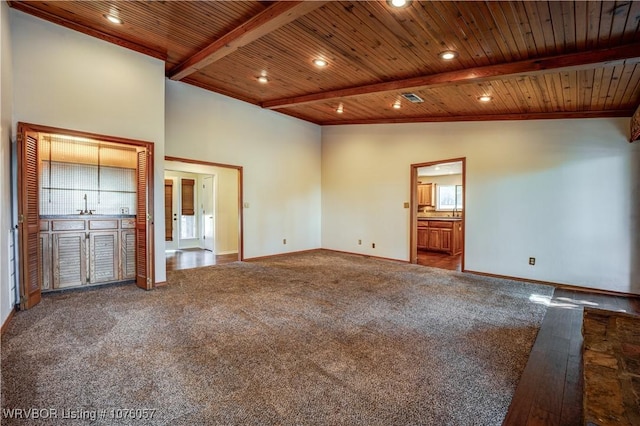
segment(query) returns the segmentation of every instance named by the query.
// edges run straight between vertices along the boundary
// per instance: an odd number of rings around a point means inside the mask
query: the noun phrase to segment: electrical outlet
[[[248,202],[244,202],[243,205],[244,208],[249,208],[249,204]]]
[[[535,265],[535,259],[536,261],[535,257],[530,257],[529,260],[529,265]]]
[[[286,238],[284,239],[283,240],[283,244],[285,244],[286,246],[287,242]]]
[[[358,245],[362,245],[362,241],[360,238],[358,241]]]
[[[375,248],[375,243],[372,243],[372,248],[376,249]]]
[[[129,214],[129,208],[127,207],[121,207],[120,209],[120,213],[123,214]]]
[[[410,203],[408,202],[404,202],[404,206],[405,210],[406,208],[410,208]]]

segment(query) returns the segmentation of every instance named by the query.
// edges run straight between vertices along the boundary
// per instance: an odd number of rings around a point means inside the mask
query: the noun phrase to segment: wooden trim
[[[640,140],[640,107],[639,105],[633,114],[630,121],[630,138],[629,143],[634,142]]]
[[[155,285],[156,288],[160,287],[164,287],[168,285],[167,281],[164,281],[160,282],[156,282]]]
[[[387,118],[358,119],[325,121],[320,125],[346,125],[369,124],[389,124],[412,123],[431,122],[496,121],[526,120],[567,119],[593,118],[630,117],[634,114],[632,110],[604,110],[602,111],[582,111],[560,112],[521,113],[513,114],[491,114],[475,115],[453,116],[415,116],[409,117]]]
[[[609,290],[596,289],[572,284],[563,284],[554,282],[532,279],[526,278],[495,274],[463,269],[462,272],[494,278],[518,281],[552,286],[558,289],[573,290],[588,293],[593,293],[617,296],[621,296],[635,298],[640,298],[640,295],[632,293],[620,292]]]
[[[160,52],[148,47],[126,40],[114,36],[78,23],[52,14],[34,7],[28,3],[21,1],[19,2],[13,1],[9,3],[12,8],[62,26],[79,32],[137,52],[144,54],[163,61],[166,61],[168,57],[166,52]]]
[[[9,314],[2,325],[0,329],[0,335],[5,333],[5,332],[14,316],[16,311],[16,310],[15,306],[10,312]]]
[[[18,126],[22,125],[33,131],[40,133],[62,134],[64,135],[92,139],[98,142],[112,142],[147,148],[155,146],[152,142],[106,135],[76,130],[29,123],[19,121]]]
[[[411,184],[410,213],[410,263],[417,264],[418,257],[417,252],[417,209],[418,205],[417,201],[418,169],[422,167],[426,167],[445,163],[462,162],[462,185],[463,207],[461,218],[462,224],[462,242],[461,265],[461,270],[464,272],[466,246],[465,242],[466,228],[466,213],[467,209],[466,198],[466,157],[457,158],[411,164]]]
[[[404,90],[428,87],[432,88],[469,83],[482,82],[498,78],[503,78],[517,76],[531,76],[554,70],[581,70],[600,65],[617,65],[617,63],[637,59],[640,63],[640,42],[616,47],[526,60],[471,68],[415,77],[406,79],[370,84],[297,96],[262,102],[262,108],[273,109],[278,109],[292,106],[375,93]]]
[[[239,228],[238,237],[238,261],[244,261],[243,226],[243,167],[239,166],[213,162],[197,160],[179,157],[165,156],[165,161],[184,162],[182,163],[201,165],[235,169],[238,171],[238,224]]]
[[[610,296],[625,297],[635,299],[640,299],[640,295],[632,293],[621,292],[609,290],[596,289],[582,286],[562,284],[558,284],[556,289],[561,290],[571,290],[583,293],[588,293],[608,295]]]
[[[166,161],[173,161],[187,163],[192,164],[212,166],[216,167],[231,168],[235,169],[242,170],[242,166],[231,165],[227,164],[205,161],[190,159],[181,157],[165,156],[164,159]]]
[[[278,1],[228,33],[224,35],[177,66],[168,73],[168,77],[173,80],[179,80],[202,69],[232,53],[242,47],[287,24],[312,11],[323,5],[326,1]]]

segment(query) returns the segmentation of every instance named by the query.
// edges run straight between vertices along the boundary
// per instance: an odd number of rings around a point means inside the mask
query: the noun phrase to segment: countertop
[[[69,215],[40,215],[39,218],[42,219],[98,219],[135,219],[137,215],[113,214],[86,214],[82,215],[78,214],[71,214]]]
[[[463,219],[460,217],[418,217],[419,222],[420,221],[427,221],[425,220],[434,221],[460,221]]]

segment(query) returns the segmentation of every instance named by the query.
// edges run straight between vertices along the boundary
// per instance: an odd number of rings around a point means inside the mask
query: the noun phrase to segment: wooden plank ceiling
[[[394,8],[386,1],[347,2],[341,1],[260,1],[11,1],[11,6],[24,12],[166,61],[167,77],[320,124],[331,124],[630,116],[640,103],[640,1],[413,1],[403,8]],[[424,102],[412,103],[400,96],[405,93],[417,94]],[[449,49],[458,55],[448,62],[438,56]],[[109,14],[118,16],[124,23],[115,25],[104,19]],[[313,64],[315,58],[325,59],[329,64],[321,68]],[[480,102],[480,96],[490,96],[489,102]],[[260,76],[266,77],[267,83],[258,82]]]

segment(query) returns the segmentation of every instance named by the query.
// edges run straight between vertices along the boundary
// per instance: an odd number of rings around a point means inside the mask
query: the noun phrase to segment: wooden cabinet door
[[[140,149],[137,153],[137,189],[136,218],[136,246],[135,250],[136,256],[136,285],[142,289],[151,290],[154,284],[154,263],[152,258],[154,251],[153,226],[153,158],[151,148]]]
[[[119,279],[118,268],[118,258],[119,252],[118,235],[118,231],[102,231],[98,232],[89,232],[89,267],[90,283],[96,283],[116,281]]]
[[[444,251],[451,253],[452,249],[452,230],[450,229],[443,229],[441,230],[440,239],[440,248]]]
[[[20,309],[29,309],[41,301],[41,285],[40,243],[39,234],[40,227],[39,214],[39,171],[38,134],[32,131],[20,122],[18,129],[17,149],[18,159],[18,217],[19,221],[18,232],[20,279]]]
[[[419,227],[417,231],[417,247],[422,249],[426,249],[428,246],[428,239],[429,235],[428,232],[428,228],[421,228]]]
[[[452,240],[452,254],[458,254],[462,252],[463,234],[462,230],[463,226],[462,222],[454,223],[454,226]]]
[[[83,232],[78,233],[74,232],[68,233],[55,233],[52,235],[53,269],[53,286],[55,289],[85,285],[87,283],[86,248],[86,234]]]
[[[120,259],[121,279],[125,280],[134,279],[136,275],[135,239],[135,231],[131,230],[121,231],[121,240],[120,238],[121,250]]]
[[[440,250],[441,248],[441,231],[443,230],[436,228],[429,228],[428,233],[428,249],[433,250]]]
[[[41,266],[41,290],[51,290],[52,280],[51,274],[52,270],[52,262],[51,239],[51,234],[45,232],[41,232],[39,236],[40,240]]]
[[[429,183],[430,184],[418,184],[418,205],[427,206],[432,206],[432,190],[433,186]]]

